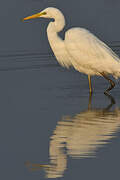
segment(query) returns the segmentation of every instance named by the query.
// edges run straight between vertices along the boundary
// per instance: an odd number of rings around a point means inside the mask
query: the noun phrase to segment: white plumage
[[[91,82],[90,77],[92,75],[97,75],[102,76],[107,79],[110,83],[111,86],[105,91],[107,92],[112,89],[115,85],[115,83],[110,79],[106,76],[110,74],[117,78],[120,76],[120,60],[118,56],[104,43],[87,30],[83,28],[72,28],[65,33],[65,39],[63,40],[58,36],[58,32],[59,32],[64,28],[65,24],[65,19],[63,15],[60,10],[57,9],[52,7],[48,7],[50,8],[47,8],[41,12],[31,16],[24,18],[24,20],[28,20],[29,19],[42,17],[45,18],[50,18],[54,19],[54,22],[50,22],[47,29],[47,33],[49,42],[51,47],[58,62],[63,66],[68,68],[72,66],[78,71],[87,74],[88,76],[90,88],[90,92],[92,92]]]
[[[65,39],[65,44],[67,49],[69,53],[74,59],[74,61],[72,61],[72,63],[76,70],[77,70],[86,74],[93,75],[100,75],[104,72],[105,73],[114,75],[116,77],[120,75],[120,61],[117,55],[115,55],[111,49],[87,30],[82,28],[72,28],[66,32]]]

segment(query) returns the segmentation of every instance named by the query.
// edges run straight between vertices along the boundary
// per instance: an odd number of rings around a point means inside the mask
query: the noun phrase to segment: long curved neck
[[[64,28],[65,24],[65,20],[63,15],[61,13],[58,17],[57,15],[57,19],[56,17],[54,22],[50,22],[47,29],[47,34],[49,43],[53,51],[55,56],[56,56],[56,57],[58,61],[62,58],[59,58],[61,52],[59,52],[63,49],[64,43],[64,42],[60,37],[58,34],[58,32],[59,32]]]
[[[59,37],[58,32],[59,32],[64,28],[65,24],[65,20],[63,15],[61,14],[63,13],[59,13],[56,17],[54,22],[50,22],[47,29],[47,32],[49,43],[52,49],[57,61],[63,66],[68,68],[71,64],[71,58],[68,53],[65,47],[65,45],[64,40],[63,40]]]

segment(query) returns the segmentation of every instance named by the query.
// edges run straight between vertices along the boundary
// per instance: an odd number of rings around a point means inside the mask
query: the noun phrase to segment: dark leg
[[[105,79],[109,81],[110,85],[110,87],[103,93],[108,94],[109,91],[115,87],[115,84],[113,80],[112,82],[112,80],[107,77],[109,76],[107,76],[103,73],[100,74],[105,78]]]
[[[105,110],[106,111],[107,111],[115,104],[116,104],[115,100],[110,94],[106,93],[103,93],[110,99],[111,103],[111,104],[106,107]]]
[[[106,93],[104,94],[109,98],[111,103],[104,109],[103,108],[104,112],[105,112],[109,111],[111,107],[115,104],[116,104],[115,100],[110,94]],[[92,94],[90,94],[89,97],[88,110],[92,110],[92,104],[91,106],[92,102]]]

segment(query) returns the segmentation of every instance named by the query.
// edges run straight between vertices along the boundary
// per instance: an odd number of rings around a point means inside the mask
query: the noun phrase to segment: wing
[[[106,44],[101,41],[91,33],[87,30],[82,28],[73,28],[69,30],[68,30],[65,35],[65,42],[66,48],[68,52],[71,56],[73,58],[72,62],[71,62],[76,69],[79,70],[79,67],[81,67],[87,70],[88,69],[92,69],[95,73],[96,71],[103,72],[111,73],[111,69],[119,63],[120,65],[120,61],[119,58]]]

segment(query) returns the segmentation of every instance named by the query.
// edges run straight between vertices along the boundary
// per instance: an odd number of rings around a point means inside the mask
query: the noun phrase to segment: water
[[[103,94],[109,83],[101,77],[93,77],[92,80],[94,89],[94,93],[92,97],[89,97],[89,93],[87,76],[81,74],[72,69],[68,70],[63,68],[58,65],[54,57],[50,54],[42,54],[37,51],[17,51],[11,52],[1,52],[0,57],[0,81],[1,85],[0,92],[0,117],[1,121],[0,132],[0,153],[1,157],[0,166],[1,171],[0,176],[1,179],[33,180],[54,178],[69,179],[90,179],[94,180],[98,179],[119,179],[119,173],[120,131],[120,87],[119,82],[116,82],[116,87],[111,92],[112,97],[108,97]],[[119,46],[117,48],[118,53],[119,55]]]

